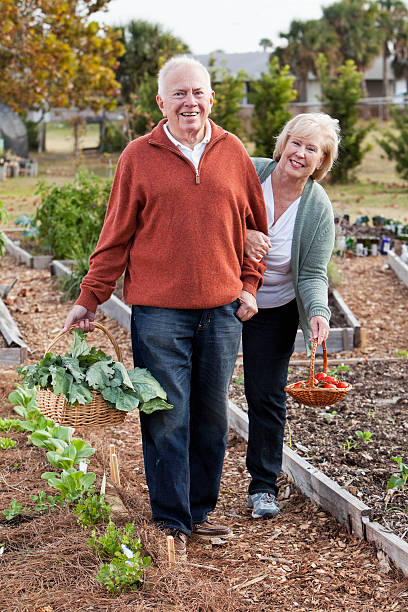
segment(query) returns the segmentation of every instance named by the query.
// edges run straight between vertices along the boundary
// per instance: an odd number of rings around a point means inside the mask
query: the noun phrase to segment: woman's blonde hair
[[[318,181],[322,180],[330,170],[338,155],[338,148],[340,141],[340,129],[338,120],[325,113],[303,113],[296,116],[287,122],[277,139],[273,155],[274,161],[279,161],[289,138],[295,136],[307,138],[318,134],[322,136],[322,150],[324,154],[324,158],[322,164],[313,173],[312,178]]]

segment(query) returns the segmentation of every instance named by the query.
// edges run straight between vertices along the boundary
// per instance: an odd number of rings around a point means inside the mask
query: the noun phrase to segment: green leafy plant
[[[353,440],[348,438],[345,444],[343,444],[343,450],[345,451],[349,451],[354,449],[358,447],[358,441]]]
[[[19,369],[25,384],[30,388],[51,389],[56,395],[63,394],[70,405],[85,404],[92,402],[92,391],[100,391],[106,402],[113,408],[124,411],[139,410],[149,414],[157,410],[167,410],[173,407],[166,402],[166,394],[164,390],[154,377],[146,369],[138,368],[127,370],[123,364],[114,360],[102,351],[89,346],[82,330],[73,330],[74,340],[71,352],[63,356],[47,353],[39,363]]]
[[[397,349],[396,352],[397,355],[403,357],[408,357],[408,350],[401,349]]]
[[[25,213],[23,213],[16,219],[15,219],[14,223],[19,226],[24,228],[23,233],[23,242],[29,241],[33,241],[33,240],[38,242],[39,232],[39,227],[35,224],[34,217],[31,217]]]
[[[29,420],[30,416],[30,410],[37,409],[36,396],[36,392],[34,388],[29,388],[25,385],[23,385],[16,383],[16,389],[9,394],[8,399],[10,403],[14,404],[14,411],[25,419]]]
[[[368,431],[366,431],[356,430],[355,433],[358,437],[366,443],[368,443],[372,442],[372,436],[373,436],[372,432]]]
[[[387,489],[400,489],[404,492],[408,477],[408,465],[403,462],[402,457],[396,457],[392,456],[392,460],[396,461],[398,465],[399,469],[399,474],[395,476],[395,474],[391,476],[387,483]]]
[[[144,572],[151,562],[151,557],[141,557],[141,541],[135,534],[134,527],[134,523],[128,523],[122,528],[117,529],[112,521],[110,521],[104,534],[97,536],[94,529],[88,542],[96,555],[103,560],[112,560],[108,563],[102,565],[97,575],[97,579],[111,592],[117,592],[137,589],[143,578]]]
[[[332,410],[331,412],[327,412],[323,413],[323,418],[329,422],[327,423],[331,423],[338,415],[336,410]]]
[[[337,365],[327,373],[331,376],[336,377],[340,374],[347,375],[350,373],[350,368],[349,366],[342,363]]]
[[[140,544],[140,541],[135,534],[134,523],[128,523],[122,528],[116,528],[114,523],[110,520],[104,534],[97,536],[96,530],[92,530],[91,537],[87,540],[96,555],[103,560],[104,560],[114,557],[116,553],[120,553],[122,544],[133,550],[137,550]]]
[[[75,501],[81,497],[90,490],[96,478],[96,474],[92,472],[84,473],[85,472],[75,470],[75,468],[71,467],[66,470],[62,470],[61,474],[54,472],[46,472],[41,475],[41,478],[47,481],[49,485],[59,490],[62,499],[67,502]]]
[[[21,424],[22,423],[21,421],[17,419],[3,418],[0,417],[0,432],[5,431],[23,431],[24,429]]]
[[[3,512],[7,520],[11,520],[18,516],[20,516],[24,514],[25,513],[29,512],[29,508],[23,508],[22,504],[13,499],[10,503],[9,508],[4,509]]]
[[[117,553],[110,563],[104,564],[100,567],[96,577],[106,588],[109,591],[115,593],[130,591],[139,588],[140,584],[143,580],[144,573],[151,562],[151,557],[141,557],[138,550],[131,556],[124,553]]]
[[[47,495],[45,491],[38,491],[37,494],[33,494],[30,496],[32,501],[35,502],[33,509],[39,512],[44,512],[50,509],[54,509],[61,501],[61,496],[55,496]]]
[[[18,443],[14,440],[10,438],[2,437],[0,437],[0,450],[6,450],[12,448],[14,448],[17,444]]]
[[[73,511],[77,518],[78,523],[84,527],[88,527],[92,525],[110,520],[111,516],[111,506],[105,502],[105,496],[96,494],[89,493],[86,497],[82,498],[77,502]]]
[[[70,444],[57,440],[66,446],[63,449],[59,448],[54,451],[51,450],[46,453],[47,458],[51,465],[60,469],[66,470],[85,460],[87,463],[87,458],[91,456],[95,453],[95,449],[88,443],[80,439],[73,439]]]
[[[74,180],[61,186],[44,184],[44,182],[39,182],[36,193],[41,196],[41,202],[36,212],[34,222],[39,231],[39,242],[45,250],[50,250],[56,259],[75,259],[79,256],[86,257],[93,251],[96,245],[104,219],[111,186],[111,181],[102,180],[94,174],[83,170],[77,174]]]
[[[71,443],[73,434],[75,430],[73,427],[57,426],[52,420],[48,419],[44,428],[35,429],[29,437],[30,442],[34,445],[38,447],[56,451],[58,450],[62,451]],[[38,424],[43,425],[43,422]],[[47,422],[51,421],[51,423]]]

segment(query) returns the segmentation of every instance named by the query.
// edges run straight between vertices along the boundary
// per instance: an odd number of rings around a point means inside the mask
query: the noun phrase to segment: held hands
[[[267,252],[271,246],[270,240],[268,236],[259,231],[247,229],[247,236],[244,248],[245,253],[248,258],[253,261],[258,262],[262,259]]]
[[[256,300],[252,294],[244,290],[242,290],[238,299],[240,303],[240,305],[235,315],[243,322],[249,320],[252,316],[258,312]]]
[[[329,324],[326,318],[322,316],[315,316],[310,318],[310,323],[312,330],[312,336],[310,339],[311,343],[316,337],[318,340],[318,347],[324,340],[325,342],[329,334]]]
[[[63,331],[66,331],[73,327],[79,328],[86,332],[92,331],[94,329],[93,322],[96,314],[82,306],[78,305],[74,305],[67,317],[65,323]]]

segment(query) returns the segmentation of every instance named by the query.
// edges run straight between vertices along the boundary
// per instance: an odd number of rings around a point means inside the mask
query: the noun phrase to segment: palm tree
[[[343,0],[323,9],[323,15],[337,34],[339,42],[339,48],[343,61],[350,59],[354,61],[359,71],[364,73],[380,52],[383,41],[383,35],[377,26],[378,20],[378,4],[372,1],[360,0]],[[362,84],[363,94],[367,94],[365,81],[363,79]]]
[[[383,34],[383,50],[382,54],[383,66],[383,76],[384,96],[390,97],[390,91],[388,73],[388,58],[393,55],[394,57],[394,66],[398,66],[398,63],[403,64],[402,60],[406,60],[407,54],[408,22],[408,10],[404,2],[400,0],[378,0],[379,9],[378,20],[378,26]]]
[[[259,42],[259,44],[262,48],[265,53],[268,48],[272,48],[273,46],[273,45],[272,41],[268,38],[262,38]]]
[[[306,100],[307,96],[306,88],[309,72],[317,74],[316,60],[319,53],[324,53],[331,65],[335,63],[335,57],[338,46],[338,42],[337,37],[332,28],[323,18],[319,20],[310,20],[305,22],[297,20],[292,20],[288,34],[280,33],[281,38],[284,38],[289,42],[285,48],[278,48],[275,52],[280,61],[281,65],[289,64],[292,72],[297,76],[299,84],[298,88],[300,92],[299,98],[301,101]]]

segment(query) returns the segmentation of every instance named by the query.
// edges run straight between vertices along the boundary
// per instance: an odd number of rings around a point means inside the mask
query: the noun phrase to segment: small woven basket
[[[37,403],[39,411],[46,417],[51,419],[60,425],[64,426],[81,427],[92,427],[113,425],[121,423],[125,420],[127,413],[112,407],[108,405],[99,391],[92,391],[93,398],[91,402],[86,404],[70,405],[63,394],[56,395],[49,389],[43,390],[37,389]],[[114,348],[118,361],[122,361],[122,357],[120,349],[116,341],[104,326],[94,321],[94,326],[104,332],[111,342]],[[49,352],[54,345],[70,330],[67,330],[60,333],[54,340],[47,349],[45,353]]]
[[[345,388],[328,389],[317,387],[314,382],[314,371],[315,357],[317,346],[317,340],[315,340],[313,346],[310,361],[310,370],[308,387],[295,388],[295,383],[285,386],[285,391],[298,402],[309,407],[323,407],[330,406],[342,400],[352,388],[351,384]],[[325,340],[322,344],[323,354],[323,372],[327,375],[327,353]]]

